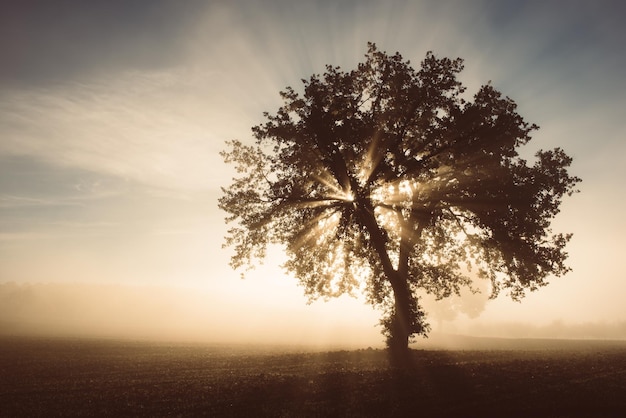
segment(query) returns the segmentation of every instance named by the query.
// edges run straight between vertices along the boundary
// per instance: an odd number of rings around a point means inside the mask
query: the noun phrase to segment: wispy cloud
[[[18,208],[29,207],[52,206],[57,206],[71,204],[68,202],[63,200],[53,199],[42,199],[22,196],[0,195],[0,208]]]
[[[176,188],[200,188],[215,187],[224,177],[224,169],[217,154],[224,140],[242,131],[230,130],[237,113],[229,114],[228,104],[233,102],[226,96],[203,102],[203,94],[197,94],[199,89],[206,91],[208,97],[213,86],[211,80],[190,80],[186,74],[126,74],[115,80],[99,80],[89,84],[71,84],[42,90],[14,91],[4,94],[1,104],[0,124],[4,127],[0,153],[7,155],[27,155],[61,166],[71,166],[128,179],[154,186]],[[242,123],[249,130],[250,120]],[[172,78],[176,78],[178,83],[174,88]]]
[[[496,14],[484,3],[470,6],[432,2],[408,3],[396,2],[382,6],[367,2],[348,6],[328,4],[316,7],[277,1],[263,8],[252,6],[244,8],[218,3],[200,9],[188,27],[177,34],[187,42],[171,44],[161,54],[177,58],[166,66],[138,67],[120,57],[108,72],[95,72],[58,84],[34,85],[30,88],[8,89],[0,96],[0,123],[3,127],[0,153],[30,155],[61,165],[68,165],[101,172],[158,187],[203,189],[218,187],[231,177],[217,154],[226,139],[251,137],[249,128],[262,120],[261,111],[274,109],[279,105],[278,91],[288,85],[299,87],[300,78],[322,71],[326,63],[352,68],[363,57],[366,41],[375,41],[391,52],[398,50],[415,62],[430,48],[441,55],[467,57],[467,71],[462,75],[472,91],[491,78],[507,92],[523,95],[521,103],[542,120],[562,108],[563,103],[576,103],[570,97],[560,103],[545,97],[546,88],[558,84],[555,74],[564,70],[549,63],[562,61],[564,53],[572,63],[583,64],[595,56],[593,50],[584,50],[590,59],[582,59],[572,42],[559,41],[550,47],[539,38],[558,39],[556,35],[569,33],[571,27],[554,20],[555,8],[546,7],[541,19],[527,7],[518,10],[514,20],[507,16],[505,6]],[[551,112],[533,112],[540,102],[532,98],[539,93],[554,107]],[[491,30],[499,26],[502,33],[497,35]],[[528,34],[529,24],[536,29]],[[573,90],[565,87],[564,95]]]

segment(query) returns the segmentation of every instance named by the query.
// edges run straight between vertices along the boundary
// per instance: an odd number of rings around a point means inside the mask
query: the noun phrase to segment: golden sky
[[[573,272],[515,304],[503,296],[492,302],[480,296],[437,306],[429,302],[433,326],[452,332],[507,334],[502,324],[516,324],[520,330],[560,323],[575,326],[594,324],[601,328],[626,322],[622,299],[626,291],[623,263],[626,203],[623,182],[626,177],[624,47],[626,32],[620,19],[625,9],[619,1],[571,2],[562,10],[557,2],[356,1],[352,2],[234,1],[71,2],[51,0],[0,5],[0,264],[0,297],[5,298],[4,318],[22,319],[27,311],[7,283],[34,286],[37,294],[55,293],[37,283],[66,283],[88,287],[69,296],[41,296],[62,299],[87,317],[105,318],[102,299],[116,299],[119,286],[143,289],[144,295],[170,288],[161,318],[156,307],[144,322],[177,321],[199,320],[194,336],[209,328],[215,337],[242,340],[264,336],[287,341],[340,340],[379,342],[376,313],[356,299],[307,304],[295,280],[281,273],[279,248],[243,282],[228,266],[229,251],[220,249],[226,228],[216,203],[222,186],[227,186],[233,174],[218,155],[227,139],[251,140],[250,127],[263,121],[262,111],[275,111],[280,104],[279,91],[289,85],[299,89],[301,80],[331,64],[350,70],[364,57],[368,40],[389,52],[397,51],[417,65],[429,49],[439,55],[466,59],[461,78],[471,92],[487,81],[518,102],[520,114],[541,127],[524,152],[561,146],[575,159],[570,172],[582,178],[581,193],[566,200],[553,230],[575,233],[568,249]],[[134,301],[116,305],[116,312],[123,312],[139,300]],[[31,307],[37,318],[54,315]],[[101,284],[117,289],[99,293]],[[83,303],[90,294],[97,303]]]

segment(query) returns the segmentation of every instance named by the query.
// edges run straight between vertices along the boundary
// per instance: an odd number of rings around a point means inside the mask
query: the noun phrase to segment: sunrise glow
[[[289,86],[300,92],[303,78],[324,72],[327,64],[351,70],[362,60],[370,40],[389,53],[398,51],[416,67],[430,49],[438,56],[466,59],[461,77],[470,96],[486,81],[517,102],[520,115],[541,127],[521,153],[532,165],[535,151],[561,146],[573,157],[572,174],[582,177],[581,192],[565,202],[552,227],[554,231],[575,234],[567,249],[572,272],[516,303],[503,296],[491,301],[489,283],[475,282],[481,293],[467,293],[442,302],[424,295],[425,308],[435,331],[496,336],[555,334],[595,338],[594,330],[605,330],[604,337],[626,338],[623,296],[626,292],[623,262],[626,201],[622,195],[626,149],[623,40],[624,26],[619,14],[592,2],[566,7],[551,3],[413,1],[309,3],[271,0],[264,5],[238,0],[226,2],[139,2],[136,9],[79,2],[72,8],[7,8],[0,13],[0,27],[7,29],[0,42],[0,283],[0,328],[71,334],[141,335],[160,338],[326,344],[381,345],[379,313],[363,303],[363,294],[312,301],[283,269],[286,248],[269,248],[265,261],[243,275],[229,266],[230,250],[221,247],[228,228],[216,202],[237,172],[219,156],[230,139],[253,145],[252,127],[264,122],[263,111],[274,113],[282,103],[279,93]],[[376,217],[397,241],[404,232],[396,214],[438,189],[455,185],[445,166],[428,179],[376,183],[369,191]],[[340,210],[358,203],[357,191],[337,182],[330,173],[322,172],[310,180],[318,185],[319,194],[300,204],[321,210],[318,216],[302,228],[292,250],[324,243],[338,223]],[[352,173],[362,187],[380,162],[379,138],[373,137]],[[332,244],[325,275],[340,275],[348,252],[342,245]]]

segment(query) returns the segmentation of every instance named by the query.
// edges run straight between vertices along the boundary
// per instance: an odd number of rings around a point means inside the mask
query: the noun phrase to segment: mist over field
[[[246,311],[246,300],[223,301],[208,290],[168,287],[101,284],[44,283],[32,284],[5,283],[0,285],[0,335],[30,335],[114,338],[137,340],[178,341],[212,343],[230,343],[361,348],[384,346],[375,310],[368,318],[356,318],[350,315],[340,315],[323,304],[303,305],[300,309],[266,308],[261,312]],[[414,347],[446,344],[446,335],[461,335],[473,337],[571,339],[626,339],[626,322],[600,323],[572,323],[554,321],[541,325],[516,322],[481,320],[480,315],[485,302],[481,295],[466,296],[437,303],[433,300],[425,300],[433,331],[429,339],[418,339]],[[359,302],[347,299],[336,302],[343,303]]]
[[[376,343],[380,339],[378,330],[371,325],[370,333],[362,333],[368,324],[348,323],[352,318],[336,320],[326,326],[310,322],[305,324],[306,316],[302,312],[285,310],[279,307],[272,310],[265,309],[260,315],[246,310],[245,301],[225,301],[205,290],[168,287],[54,283],[44,284],[19,284],[8,283],[0,286],[0,333],[98,337],[171,341],[190,341],[228,343],[300,344],[309,345],[343,344],[353,346]]]

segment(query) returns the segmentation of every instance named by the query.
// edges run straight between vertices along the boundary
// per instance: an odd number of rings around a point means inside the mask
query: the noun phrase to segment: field
[[[304,417],[313,416],[538,417],[626,417],[626,342],[542,342],[510,344],[504,348],[464,350],[414,350],[412,367],[405,369],[391,368],[384,350],[327,351],[321,352],[299,350],[184,344],[165,344],[104,340],[1,337],[0,342],[0,415],[9,417],[54,416],[251,416]]]

